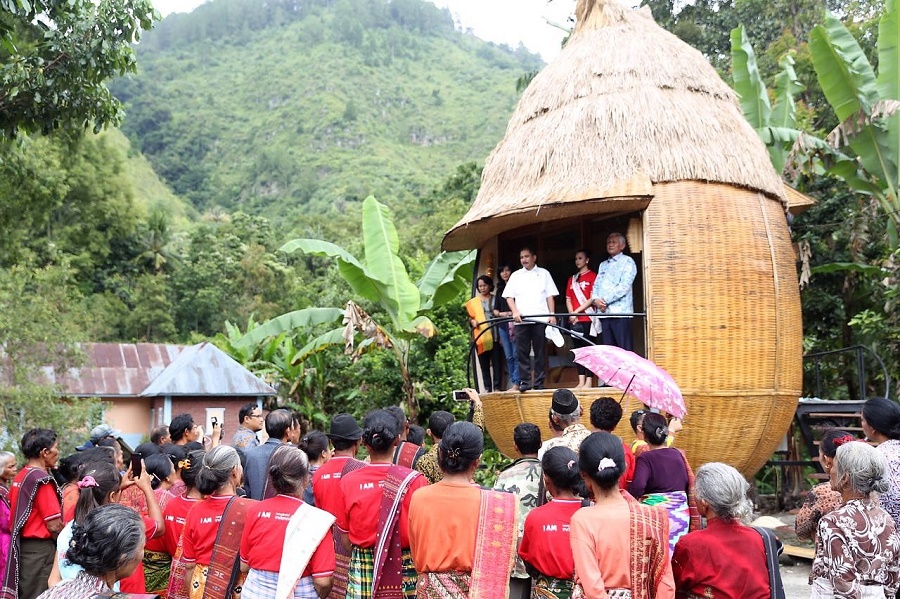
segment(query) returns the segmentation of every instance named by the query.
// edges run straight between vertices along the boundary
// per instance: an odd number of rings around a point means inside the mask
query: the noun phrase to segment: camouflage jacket
[[[541,480],[542,472],[540,461],[536,458],[526,456],[515,461],[500,473],[494,486],[495,490],[512,493],[518,497],[520,507],[517,518],[518,542],[522,539],[525,518],[530,510],[538,505],[538,491]],[[512,576],[518,578],[528,578],[523,561],[517,556]]]

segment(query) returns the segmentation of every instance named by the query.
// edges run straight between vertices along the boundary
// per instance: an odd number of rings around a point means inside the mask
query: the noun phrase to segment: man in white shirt
[[[556,324],[556,317],[534,317],[539,314],[551,314],[555,312],[555,297],[559,292],[549,272],[536,265],[536,254],[528,247],[523,247],[520,252],[520,262],[523,268],[511,274],[502,296],[507,299],[515,324],[515,338],[519,368],[520,391],[526,391],[530,388],[543,389],[545,374],[545,323]],[[530,355],[533,350],[534,357],[533,388]]]

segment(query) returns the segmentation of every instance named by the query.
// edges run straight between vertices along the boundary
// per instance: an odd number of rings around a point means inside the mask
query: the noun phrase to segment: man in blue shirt
[[[621,233],[615,232],[607,237],[607,251],[610,257],[600,264],[592,292],[593,305],[604,315],[633,313],[632,285],[637,273],[636,265],[633,259],[623,253],[626,245],[626,239]],[[606,345],[614,345],[633,352],[632,317],[622,317],[620,318],[606,318],[602,319],[601,342]]]

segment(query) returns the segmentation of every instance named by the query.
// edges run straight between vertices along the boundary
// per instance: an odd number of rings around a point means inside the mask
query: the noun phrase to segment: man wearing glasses
[[[233,448],[245,449],[258,446],[259,442],[257,434],[263,427],[264,422],[262,412],[257,403],[253,402],[242,406],[239,411],[239,420],[240,424],[233,437],[231,444]]]

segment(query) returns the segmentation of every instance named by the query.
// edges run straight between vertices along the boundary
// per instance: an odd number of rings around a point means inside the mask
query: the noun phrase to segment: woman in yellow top
[[[501,348],[494,349],[494,331],[488,324],[484,324],[492,313],[494,283],[490,277],[483,275],[477,279],[477,294],[465,303],[470,325],[473,330],[473,338],[475,339],[479,365],[482,373],[483,391],[491,392],[495,389],[501,390],[501,379],[502,373],[499,360]],[[493,377],[490,371],[493,365]]]

